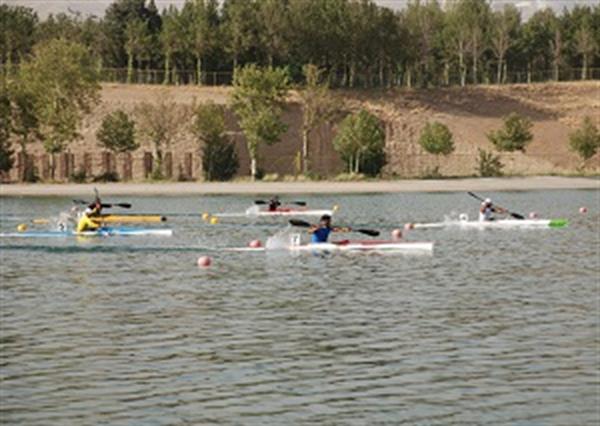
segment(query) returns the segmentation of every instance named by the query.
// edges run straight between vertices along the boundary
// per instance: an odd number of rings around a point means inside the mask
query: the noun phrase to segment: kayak
[[[162,222],[167,220],[165,216],[155,215],[122,215],[104,214],[97,217],[90,218],[95,222],[100,223],[157,223]],[[33,219],[31,223],[40,225],[53,223],[51,219],[39,218],[37,219]]]
[[[156,215],[121,215],[105,214],[98,217],[94,217],[90,218],[95,222],[102,223],[157,223],[166,221],[168,219],[164,216]]]
[[[291,216],[319,216],[328,215],[332,216],[334,214],[334,210],[330,209],[318,209],[296,208],[292,208],[282,207],[272,211],[261,209],[257,206],[252,206],[243,213],[219,213],[212,215],[218,217],[268,217]]]
[[[302,252],[362,252],[385,253],[430,253],[433,249],[434,242],[417,242],[377,240],[345,240],[341,241],[326,243],[311,243],[285,246],[273,248],[265,247],[248,247],[228,248],[224,251],[243,252],[270,252],[279,251]]]
[[[428,229],[453,228],[470,229],[501,229],[524,228],[562,228],[568,226],[568,220],[564,219],[527,219],[523,220],[511,219],[500,219],[502,220],[484,221],[473,221],[463,220],[449,221],[434,223],[409,223],[404,227],[408,229]]]
[[[169,229],[133,228],[135,227],[104,227],[97,230],[78,233],[72,230],[61,231],[57,230],[53,231],[28,231],[22,232],[0,233],[0,237],[7,238],[36,238],[59,237],[98,237],[121,236],[171,236],[173,232]]]

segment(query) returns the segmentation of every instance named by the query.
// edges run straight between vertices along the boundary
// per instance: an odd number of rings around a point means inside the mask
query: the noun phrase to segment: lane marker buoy
[[[208,256],[202,256],[197,259],[197,263],[198,267],[200,267],[205,268],[210,266],[212,262],[212,259]]]
[[[249,247],[254,248],[258,248],[262,247],[262,242],[261,244],[260,240],[252,240],[248,245]]]
[[[400,240],[402,237],[402,231],[399,229],[394,229],[391,234],[393,240]]]
[[[22,232],[26,231],[28,227],[27,226],[26,224],[22,223],[17,226],[17,230],[20,232]]]
[[[579,213],[583,214],[586,214],[588,210],[587,207],[583,206],[581,208],[580,206]]]

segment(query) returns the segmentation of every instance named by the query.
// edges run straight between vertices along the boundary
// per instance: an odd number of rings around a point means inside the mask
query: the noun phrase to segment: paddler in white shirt
[[[486,198],[481,204],[479,212],[479,222],[488,221],[494,221],[493,213],[499,213],[503,214],[508,212],[506,209],[496,206],[494,206],[492,201],[490,198]]]

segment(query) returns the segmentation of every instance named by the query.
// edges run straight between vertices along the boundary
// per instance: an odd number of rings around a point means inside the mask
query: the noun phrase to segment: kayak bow
[[[97,230],[78,233],[72,230],[62,231],[33,231],[4,233],[0,233],[0,237],[5,238],[36,238],[59,237],[98,237],[121,236],[171,236],[173,232],[171,229],[157,229],[145,228],[123,227],[104,227]]]

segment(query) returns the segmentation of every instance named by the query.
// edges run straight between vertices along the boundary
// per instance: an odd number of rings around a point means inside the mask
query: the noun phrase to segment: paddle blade
[[[269,204],[266,201],[262,200],[255,200],[254,203],[258,205],[262,205]]]
[[[375,237],[380,235],[380,232],[376,230],[364,229],[355,229],[353,231],[365,234],[371,236]]]
[[[520,220],[524,220],[526,218],[522,215],[517,213],[511,212],[509,212],[510,216],[516,219]]]
[[[132,204],[128,203],[119,203],[115,204],[115,205],[122,208],[127,208],[127,209],[132,207]]]
[[[480,197],[476,194],[475,194],[472,192],[467,192],[467,194],[476,199],[480,201],[484,201],[484,199]]]
[[[292,226],[303,227],[310,227],[313,226],[309,223],[305,221],[297,219],[290,219],[289,222]]]
[[[306,206],[307,204],[306,202],[302,201],[293,201],[289,203],[292,204],[293,204],[301,206]]]
[[[87,201],[78,199],[74,199],[73,201],[72,199],[73,203],[78,204],[86,204],[84,205],[90,204]]]

